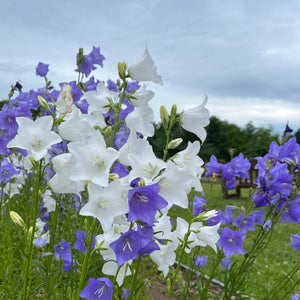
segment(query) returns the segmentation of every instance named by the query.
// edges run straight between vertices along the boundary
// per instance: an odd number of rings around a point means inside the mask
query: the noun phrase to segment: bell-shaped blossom
[[[206,95],[203,103],[198,106],[194,108],[189,109],[183,112],[181,117],[182,127],[186,130],[191,132],[195,134],[199,137],[202,142],[206,139],[206,134],[207,136],[206,130],[203,128],[206,127],[209,123],[209,112],[205,107],[206,104],[208,99]]]
[[[141,88],[134,92],[133,97],[136,99],[132,99],[130,100],[131,104],[135,106],[136,107],[142,106],[146,103],[147,103],[153,98],[155,93],[151,90],[147,90],[147,88],[146,84],[143,84]]]
[[[73,248],[80,251],[85,255],[86,251],[86,233],[85,231],[81,231],[77,230],[76,233],[76,241],[73,246]],[[94,249],[95,247],[95,236],[93,236],[91,247],[91,249]]]
[[[54,246],[54,251],[55,249],[54,256],[55,258],[62,261],[64,265],[62,269],[64,271],[70,271],[72,267],[74,270],[75,266],[75,261],[73,257],[72,256],[70,244],[63,239],[59,244],[59,246],[55,245]]]
[[[28,151],[31,156],[37,161],[41,159],[46,156],[49,148],[53,145],[61,142],[62,140],[60,136],[51,130],[52,128],[53,120],[51,116],[43,116],[34,121],[31,119],[23,117],[17,117],[16,120],[19,126],[17,136],[8,143],[7,147],[12,148],[14,147],[23,149]]]
[[[207,261],[206,256],[197,256],[195,260],[195,266],[203,268],[205,265]]]
[[[145,137],[152,137],[154,134],[154,125],[153,127],[154,114],[152,108],[145,102],[144,104],[139,106],[135,110],[128,114],[128,115],[125,120],[127,126],[131,131],[136,132],[141,134]]]
[[[223,230],[219,240],[217,244],[223,251],[226,257],[229,258],[233,255],[236,254],[245,254],[245,251],[243,247],[243,241],[245,237],[245,234],[241,232],[232,230],[228,227],[225,227]]]
[[[96,279],[90,277],[87,286],[80,292],[79,296],[84,299],[95,300],[108,300],[112,299],[113,293],[113,284],[110,279],[104,277]]]
[[[158,270],[162,271],[165,277],[168,275],[169,271],[169,267],[174,265],[176,258],[176,254],[175,252],[178,246],[178,242],[169,242],[165,245],[159,245],[160,249],[155,251],[150,254],[152,261],[158,265]]]
[[[43,77],[46,76],[49,70],[49,64],[45,64],[41,62],[39,62],[36,68],[36,75],[39,76]]]
[[[193,174],[187,170],[178,167],[170,161],[166,164],[166,168],[160,176],[156,177],[154,181],[158,183],[160,188],[160,192],[159,193],[163,198],[167,200],[170,206],[174,204],[180,206],[184,208],[188,208],[188,199],[187,194],[191,189],[194,178]]]
[[[16,170],[14,167],[13,163],[11,163],[5,158],[3,158],[2,162],[1,160],[0,175],[0,181],[4,182],[8,182],[13,176],[20,173],[20,171]]]
[[[142,154],[146,152],[148,152],[151,157],[155,156],[153,152],[152,148],[149,143],[146,139],[137,138],[137,136],[136,132],[131,131],[126,142],[119,150],[119,161],[124,165],[130,165],[131,163],[128,158],[129,154]]]
[[[128,198],[129,206],[128,221],[134,221],[139,219],[151,226],[154,224],[156,211],[161,209],[167,206],[168,202],[163,198],[159,194],[159,186],[158,183],[147,186],[142,186],[132,189],[128,191]]]
[[[71,180],[70,177],[76,164],[75,160],[71,153],[66,153],[55,156],[52,160],[53,166],[56,173],[50,180],[49,184],[52,190],[56,193],[64,194],[65,193],[78,193],[84,190],[84,180]]]
[[[89,201],[82,207],[79,213],[81,215],[87,216],[91,216],[98,219],[102,226],[104,232],[108,231],[111,227],[113,223],[114,217],[117,216],[128,213],[128,202],[121,198],[122,192],[122,187],[120,181],[113,181],[106,187],[101,187],[95,184],[91,183],[88,186],[89,197]]]
[[[94,183],[100,186],[107,186],[108,184],[109,174],[111,166],[118,157],[118,153],[115,149],[111,148],[106,148],[106,146],[102,136],[100,135],[96,135],[85,143],[83,142],[73,142],[68,145],[69,152],[74,156],[76,163],[72,173],[70,179],[75,181],[80,180],[89,180]]]
[[[53,212],[55,211],[56,207],[56,200],[52,197],[51,192],[50,190],[46,190],[43,196],[43,200],[44,206],[47,210],[48,213]]]
[[[149,52],[146,46],[143,56],[128,68],[128,72],[131,78],[131,79],[139,81],[153,81],[151,82],[162,84],[162,78],[161,76],[157,74],[157,68],[152,58],[149,53]]]
[[[157,158],[154,153],[151,146],[147,143],[141,142],[136,145],[136,153],[132,153],[128,154],[129,165],[133,168],[128,176],[130,179],[134,179],[138,177],[143,178],[148,180],[152,180],[156,176],[158,175],[159,171],[166,167],[166,163],[160,159]],[[143,149],[143,152],[138,151]]]
[[[74,107],[73,111],[64,117],[64,122],[58,126],[58,131],[61,137],[68,141],[85,141],[96,133],[94,126],[104,127],[106,126],[102,112],[95,112],[91,114],[82,114],[78,108]]]
[[[118,265],[120,266],[124,263],[130,260],[136,259],[140,254],[145,254],[142,250],[146,246],[152,241],[153,235],[153,230],[152,235],[147,234],[141,229],[136,231],[131,229],[122,235],[121,235],[119,239],[110,244],[110,248],[113,249],[114,253],[115,253]]]
[[[212,175],[214,174],[212,173],[219,173],[221,171],[222,165],[221,163],[218,163],[217,158],[216,159],[215,155],[212,155],[209,162],[205,164],[207,172],[206,171],[205,176]]]
[[[294,248],[294,252],[296,252],[300,250],[300,237],[299,235],[291,234],[292,242],[288,245],[293,248]]]
[[[105,262],[102,268],[102,272],[103,274],[112,276],[116,277],[116,281],[119,286],[123,286],[122,285],[126,277],[131,275],[132,273],[130,267],[132,260],[130,260],[125,263],[121,266],[118,265],[116,261],[110,260],[106,262]]]
[[[114,91],[109,90],[106,86],[104,82],[100,82],[97,86],[97,90],[95,91],[89,91],[85,93],[84,94],[85,99],[86,99],[89,105],[88,109],[88,113],[90,114],[95,111],[101,111],[102,113],[106,113],[108,112],[110,108],[108,107],[109,103],[108,98],[111,98],[114,102],[117,98],[117,93]]]

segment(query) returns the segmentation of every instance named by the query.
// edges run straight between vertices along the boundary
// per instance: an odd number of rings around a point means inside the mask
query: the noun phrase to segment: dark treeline
[[[210,117],[210,124],[206,127],[207,133],[207,137],[204,143],[201,145],[200,156],[206,163],[208,161],[213,153],[219,160],[231,161],[229,150],[231,147],[236,149],[235,156],[243,152],[244,157],[251,158],[258,156],[264,156],[268,151],[272,141],[278,141],[279,136],[272,133],[272,128],[256,127],[250,122],[243,127],[240,127],[227,121],[223,121],[214,116]],[[155,154],[159,157],[163,158],[163,151],[166,142],[166,138],[162,124],[160,123],[155,124],[155,134],[149,141],[153,147]],[[171,134],[171,140],[179,137],[183,138],[183,143],[176,149],[169,151],[170,155],[171,156],[184,149],[189,141],[199,140],[197,136],[191,133],[186,131],[177,124],[173,127]],[[290,134],[290,136],[295,135],[299,144],[300,140],[300,128],[295,134]]]

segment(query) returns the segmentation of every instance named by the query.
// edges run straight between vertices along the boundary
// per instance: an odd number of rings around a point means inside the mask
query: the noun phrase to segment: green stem
[[[92,223],[90,227],[90,230],[87,230],[86,237],[88,240],[87,246],[81,273],[80,281],[77,292],[77,299],[81,299],[79,297],[79,293],[81,292],[84,287],[86,282],[87,272],[89,266],[91,250],[92,243],[95,230],[97,222],[97,219],[93,219]]]
[[[231,276],[232,279],[228,294],[227,295],[228,297],[232,296],[232,294],[238,282],[240,281],[244,274],[246,269],[247,269],[256,257],[256,252],[260,249],[262,244],[268,235],[269,236],[272,232],[273,231],[276,224],[279,220],[281,216],[282,213],[285,209],[289,203],[294,197],[292,196],[285,204],[278,214],[276,215],[274,220],[272,224],[272,228],[269,231],[265,232],[261,230],[252,249],[248,255],[245,255],[242,264],[237,273],[236,276]]]
[[[137,292],[136,287],[137,280],[137,276],[140,266],[142,256],[140,254],[136,263],[136,267],[134,271],[134,274],[132,280],[131,288],[131,292],[129,297],[128,300],[130,300],[134,299],[134,295],[135,296]]]
[[[32,265],[33,249],[33,245],[34,235],[36,228],[36,219],[39,211],[40,195],[40,185],[42,176],[41,172],[42,166],[42,161],[44,160],[40,160],[37,169],[36,182],[35,193],[34,204],[34,208],[33,225],[31,226],[32,230],[28,230],[27,232],[26,241],[26,253],[25,270],[23,288],[23,294],[22,299],[24,300],[28,298],[28,295],[30,291],[31,286],[32,272]],[[29,237],[29,242],[28,240]]]

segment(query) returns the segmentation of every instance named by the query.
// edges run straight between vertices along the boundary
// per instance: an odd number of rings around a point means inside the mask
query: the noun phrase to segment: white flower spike
[[[163,84],[161,76],[157,74],[156,67],[156,66],[152,58],[149,53],[149,52],[146,46],[143,56],[136,62],[128,68],[129,76],[130,74],[131,79],[139,81],[151,81],[155,83]]]

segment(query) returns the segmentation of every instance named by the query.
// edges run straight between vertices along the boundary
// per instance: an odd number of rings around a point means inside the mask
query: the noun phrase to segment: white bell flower
[[[65,193],[74,193],[76,194],[84,190],[84,180],[78,181],[70,180],[70,176],[72,173],[76,163],[74,158],[71,153],[64,153],[56,156],[52,159],[53,167],[56,173],[49,181],[49,184],[52,190],[56,193],[64,194]]]
[[[109,176],[110,169],[113,163],[117,160],[118,156],[118,151],[110,147],[106,148],[103,136],[99,133],[100,134],[96,134],[86,142],[73,142],[68,145],[69,152],[74,156],[76,163],[74,167],[71,175],[69,179],[74,181],[81,180],[89,180],[94,183],[100,186],[108,186]]]
[[[131,131],[136,131],[134,132],[140,133],[145,137],[152,137],[154,134],[154,125],[153,127],[154,114],[152,109],[147,102],[143,102],[143,105],[141,105],[137,107],[126,117],[125,122],[127,126]]]
[[[109,107],[104,107],[109,104],[109,102],[107,98],[112,98],[110,99],[115,100],[117,97],[117,93],[114,91],[109,90],[105,85],[104,82],[100,82],[97,86],[97,90],[95,91],[89,91],[84,93],[84,96],[89,105],[88,109],[88,113],[90,114],[95,111],[100,111],[104,113],[106,113],[109,111]]]
[[[160,250],[156,250],[149,254],[152,260],[152,261],[158,265],[158,270],[162,271],[165,277],[168,275],[170,266],[174,265],[176,257],[176,256],[175,252],[178,246],[178,242],[168,242],[168,244],[164,245],[159,244]]]
[[[160,191],[159,193],[163,198],[167,200],[170,206],[174,204],[180,206],[184,208],[188,208],[188,199],[187,194],[191,189],[194,178],[193,174],[186,169],[180,168],[170,161],[168,161],[166,168],[162,174],[153,181],[158,183],[160,187]]]
[[[136,99],[131,99],[131,104],[135,106],[136,107],[142,106],[145,102],[148,102],[154,97],[155,93],[151,90],[147,90],[147,88],[146,84],[143,84],[141,88],[136,91],[135,92],[133,95],[135,98]]]
[[[209,123],[209,112],[205,107],[206,104],[208,99],[206,95],[203,103],[198,106],[194,108],[189,109],[183,112],[181,117],[182,127],[186,130],[195,134],[199,137],[202,142],[205,140],[207,134],[205,129],[203,128],[206,127]]]
[[[162,84],[162,78],[159,74],[158,76],[156,69],[157,69],[155,64],[146,46],[143,56],[141,58],[128,68],[128,71],[130,76],[133,80],[142,81],[153,81],[151,82]]]
[[[85,216],[91,216],[98,219],[102,226],[103,231],[105,232],[111,229],[114,219],[114,217],[128,213],[129,209],[128,202],[121,198],[122,191],[122,187],[120,181],[113,181],[106,187],[100,187],[92,183],[88,184],[89,200],[80,210],[79,214]]]
[[[39,118],[34,121],[32,119],[24,117],[17,117],[16,120],[19,126],[17,134],[14,139],[9,142],[7,146],[9,148],[20,148],[28,151],[29,155],[34,157],[33,158],[37,161],[47,156],[47,152],[49,148],[53,145],[61,142],[62,140],[60,136],[51,130],[52,129],[53,121],[52,116],[44,116]]]

